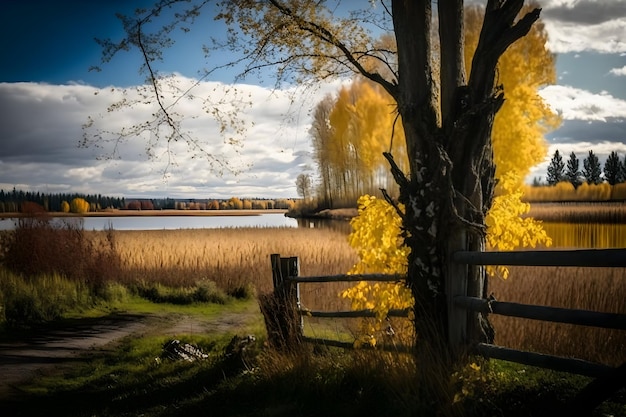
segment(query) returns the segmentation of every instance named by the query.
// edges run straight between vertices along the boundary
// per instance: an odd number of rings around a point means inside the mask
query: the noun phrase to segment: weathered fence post
[[[295,309],[298,327],[297,328],[297,341],[303,336],[304,326],[303,318],[299,312],[301,307],[300,292],[300,286],[298,282],[288,280],[284,281],[285,289],[285,295],[288,300],[288,302],[292,304],[292,308]],[[281,271],[287,271],[287,277],[299,277],[300,273],[299,258],[297,257],[284,258],[284,265],[281,265]],[[281,258],[281,264],[283,261]]]
[[[456,356],[463,352],[467,339],[467,328],[468,314],[467,310],[456,305],[454,301],[456,296],[467,296],[468,265],[454,262],[452,256],[455,252],[467,250],[467,239],[465,230],[458,228],[449,239],[448,244],[446,264],[446,281],[445,285],[447,292],[448,336],[448,341],[452,354]]]
[[[298,276],[299,272],[298,258],[281,258],[279,254],[271,254],[271,260],[274,289],[273,293],[262,296],[260,302],[268,334],[268,342],[277,349],[284,350],[294,349],[299,344],[302,334],[302,322],[298,309],[299,297],[297,283],[286,279],[291,276]]]

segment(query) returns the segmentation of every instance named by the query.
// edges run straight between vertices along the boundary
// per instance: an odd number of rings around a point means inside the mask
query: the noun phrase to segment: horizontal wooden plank
[[[329,339],[318,338],[314,338],[303,336],[302,339],[304,342],[316,344],[325,346],[334,347],[338,347],[346,349],[354,349],[354,342],[345,342]],[[381,350],[394,352],[407,353],[412,353],[413,349],[409,346],[401,345],[377,344],[375,347],[376,350]],[[361,349],[374,349],[369,345],[362,345]]]
[[[518,265],[533,266],[576,266],[599,267],[626,267],[626,249],[601,249],[567,250],[531,251],[489,252],[459,251],[453,254],[453,262],[477,265],[503,265],[514,266]]]
[[[479,343],[476,347],[477,353],[485,357],[504,360],[558,371],[571,373],[593,377],[604,377],[610,374],[614,369],[606,365],[586,361],[574,358],[569,358],[517,350],[483,343]]]
[[[302,339],[304,342],[322,345],[332,347],[337,347],[347,349],[352,349],[354,346],[354,342],[346,342],[335,340],[330,339],[314,338],[303,336]]]
[[[376,317],[375,311],[369,309],[361,310],[339,311],[315,311],[304,308],[300,310],[300,315],[305,316],[323,318],[359,318]],[[407,317],[411,309],[405,309],[397,310],[398,309],[388,311],[388,317]]]
[[[607,313],[585,310],[559,308],[555,307],[532,305],[507,302],[491,301],[475,297],[456,296],[454,300],[455,305],[474,311],[545,321],[564,323],[604,328],[613,329],[626,330],[626,314]]]
[[[287,280],[300,283],[313,283],[336,282],[356,282],[361,281],[384,282],[401,282],[407,279],[405,275],[368,274],[357,274],[353,275],[343,274],[342,275],[320,276],[292,277],[288,277]]]

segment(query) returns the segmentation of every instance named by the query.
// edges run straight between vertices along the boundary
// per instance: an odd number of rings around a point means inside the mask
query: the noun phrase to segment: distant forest
[[[77,198],[83,199],[95,207],[120,209],[124,208],[126,203],[124,198],[104,196],[100,195],[87,195],[76,193],[59,193],[55,194],[49,193],[33,192],[18,190],[14,189],[9,192],[0,189],[0,212],[20,212],[24,203],[34,203],[42,207],[45,211],[52,212],[62,212],[62,201],[69,202]]]
[[[47,193],[23,191],[14,189],[9,192],[0,189],[0,213],[14,213],[24,211],[24,207],[38,207],[42,210],[49,212],[60,212],[67,211],[73,201],[78,200],[85,202],[86,209],[79,212],[89,211],[93,212],[107,209],[134,210],[159,210],[166,209],[189,210],[252,209],[291,209],[296,202],[291,199],[242,199],[235,197],[228,199],[197,199],[149,198],[127,199],[119,197],[104,196],[100,194],[88,195],[76,193]]]

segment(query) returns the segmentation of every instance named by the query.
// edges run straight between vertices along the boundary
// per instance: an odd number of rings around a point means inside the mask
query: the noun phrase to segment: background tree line
[[[547,169],[546,183],[541,183],[540,178],[535,178],[531,186],[526,186],[524,190],[524,200],[530,202],[558,202],[579,201],[583,202],[594,201],[626,201],[626,156],[622,162],[617,152],[612,152],[602,166],[596,154],[591,149],[583,161],[582,168],[580,162],[575,153],[571,152],[568,160],[564,161],[559,151],[556,150]]]
[[[558,150],[556,150],[547,169],[547,175],[546,180],[548,185],[554,186],[561,182],[569,182],[576,189],[584,183],[597,185],[605,182],[612,186],[621,183],[626,182],[626,157],[621,161],[619,155],[614,151],[610,154],[602,168],[598,158],[592,150],[589,151],[587,156],[583,161],[583,168],[580,170],[580,161],[572,151],[566,164]],[[533,185],[540,185],[536,180]]]
[[[23,205],[28,202],[38,205],[43,211],[50,212],[56,212],[71,211],[64,207],[64,202],[69,206],[74,199],[81,199],[88,203],[89,211],[94,211],[107,208],[118,209],[124,208],[126,199],[118,197],[104,196],[100,194],[94,195],[88,195],[77,193],[46,193],[18,190],[14,188],[12,191],[8,191],[0,190],[0,213],[7,213],[24,211]],[[34,206],[31,205],[30,209],[34,211]]]
[[[30,213],[49,212],[83,213],[109,209],[130,210],[207,210],[252,209],[262,210],[273,209],[290,209],[294,207],[296,201],[292,199],[256,199],[233,197],[226,199],[192,199],[152,198],[127,200],[124,198],[99,195],[87,195],[75,193],[67,193],[50,194],[17,190],[14,188],[10,193],[0,189],[0,213],[11,213],[26,212]]]

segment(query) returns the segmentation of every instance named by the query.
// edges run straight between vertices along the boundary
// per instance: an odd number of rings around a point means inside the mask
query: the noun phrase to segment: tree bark
[[[436,350],[447,345],[447,318],[445,276],[445,261],[451,255],[447,240],[461,228],[466,229],[467,240],[454,250],[465,249],[482,251],[485,247],[485,216],[493,201],[495,167],[491,142],[491,132],[495,115],[505,101],[502,88],[495,85],[496,68],[499,57],[513,42],[525,35],[539,15],[538,8],[515,23],[524,0],[490,0],[487,6],[485,21],[469,79],[466,85],[463,57],[463,1],[439,6],[441,66],[441,114],[443,122],[439,121],[437,89],[432,79],[430,24],[432,15],[431,0],[402,1],[393,0],[392,10],[398,53],[398,81],[396,99],[406,138],[410,169],[408,177],[398,168],[390,154],[385,154],[400,189],[400,201],[405,207],[403,222],[406,243],[410,248],[407,283],[415,299],[415,327],[417,342]],[[494,333],[483,316],[468,316],[468,342],[492,342]],[[467,279],[467,295],[482,297],[486,294],[486,275],[483,267],[467,268],[468,276],[453,279]],[[412,30],[417,25],[421,30]]]

